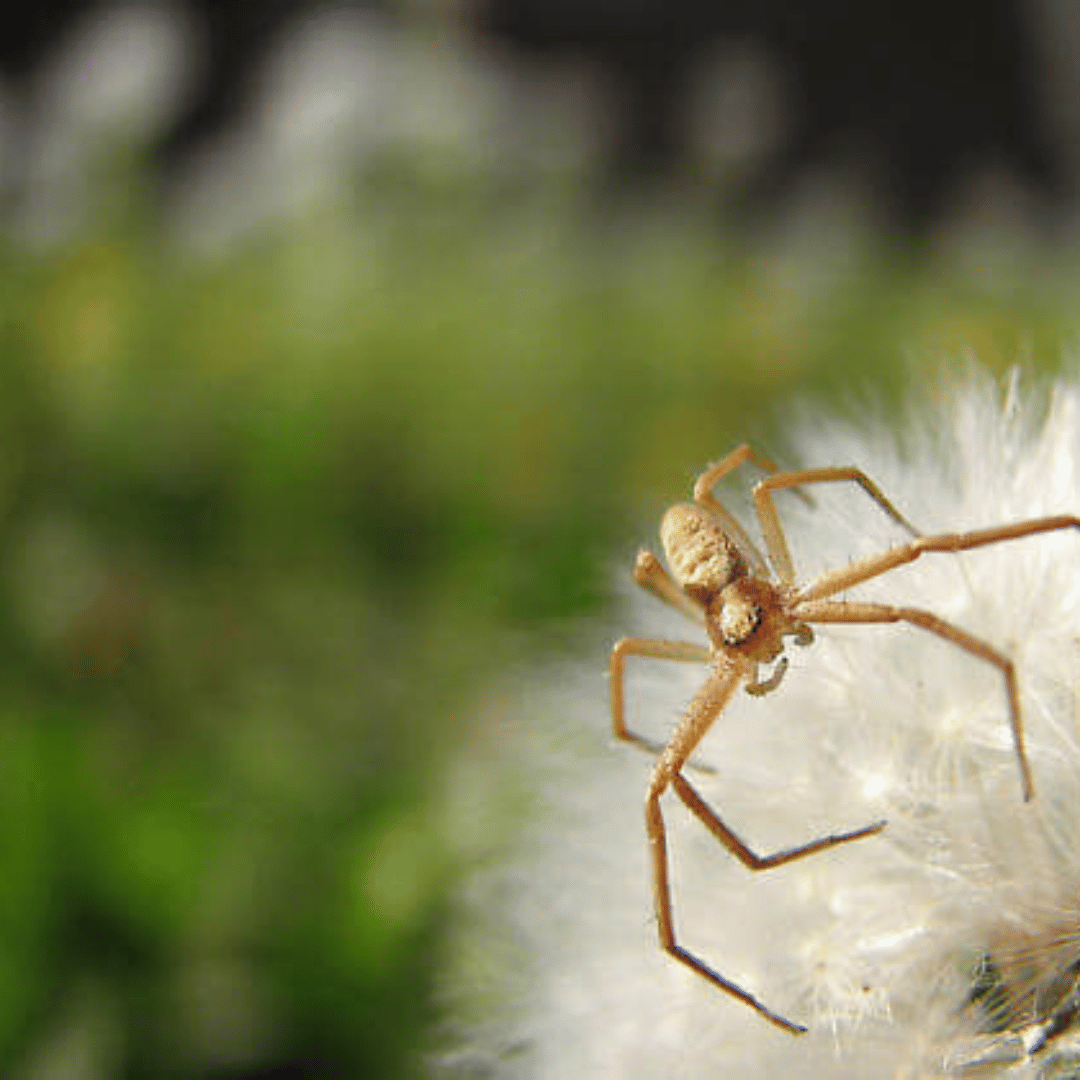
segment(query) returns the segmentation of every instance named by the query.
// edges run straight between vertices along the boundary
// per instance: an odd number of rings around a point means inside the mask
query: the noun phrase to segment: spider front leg
[[[779,466],[747,444],[741,444],[720,461],[712,465],[697,478],[694,487],[694,500],[711,512],[733,543],[749,557],[758,576],[768,576],[768,565],[764,557],[737,519],[713,495],[712,490],[723,478],[745,463],[750,462],[769,474],[779,473]],[[798,491],[798,495],[812,506],[812,500],[804,492]]]
[[[895,568],[912,562],[924,554],[932,552],[959,552],[1038,534],[1069,528],[1080,528],[1080,518],[1072,515],[1058,515],[964,533],[921,536],[911,542],[893,547],[882,553],[853,561],[848,566],[823,574],[798,590],[794,597],[797,604],[827,598],[879,576]]]
[[[997,667],[1004,677],[1011,729],[1021,778],[1024,801],[1030,801],[1034,792],[1032,772],[1026,752],[1022,717],[1014,662],[991,646],[951,623],[919,609],[874,603],[831,601],[809,601],[798,604],[795,609],[799,617],[816,623],[888,623],[905,622],[926,630]]]

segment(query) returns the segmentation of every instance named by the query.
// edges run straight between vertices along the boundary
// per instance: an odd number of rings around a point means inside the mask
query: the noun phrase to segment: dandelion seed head
[[[885,832],[765,874],[749,874],[674,800],[666,800],[677,933],[693,952],[785,1014],[811,1026],[809,1035],[793,1040],[670,960],[657,945],[641,807],[651,762],[635,748],[614,743],[600,655],[526,699],[535,716],[501,746],[510,759],[530,771],[542,812],[517,856],[473,886],[473,902],[488,912],[474,949],[490,949],[501,928],[518,946],[523,989],[516,1010],[470,1036],[471,1060],[502,1076],[767,1076],[843,1078],[1040,1077],[1076,1075],[1080,1021],[1066,1023],[1066,1009],[1080,966],[1080,537],[1070,530],[922,560],[852,589],[850,598],[919,606],[975,634],[1016,662],[1037,797],[1024,804],[1000,672],[975,656],[909,626],[827,626],[808,649],[790,650],[791,668],[780,688],[760,700],[739,693],[695,755],[694,785],[734,830],[762,854],[886,818]],[[1017,377],[1003,389],[975,367],[910,409],[901,433],[809,418],[794,428],[792,461],[808,465],[852,464],[864,469],[923,532],[956,532],[1044,515],[1080,512],[1080,383],[1064,380],[1041,398]],[[812,509],[793,499],[777,500],[800,580],[904,540],[903,533],[859,492],[827,484]],[[642,661],[628,674],[627,695],[631,727],[661,741],[705,677],[703,666]],[[695,626],[644,595],[631,600],[626,632],[703,641]],[[1064,1029],[1040,1046],[1055,1015]]]

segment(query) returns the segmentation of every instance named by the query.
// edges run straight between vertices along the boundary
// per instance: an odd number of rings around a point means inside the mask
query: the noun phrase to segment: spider
[[[907,623],[936,635],[996,667],[1003,676],[1024,801],[1032,799],[1034,787],[1026,750],[1014,663],[992,646],[933,614],[917,608],[831,598],[931,552],[958,552],[1063,528],[1080,528],[1080,518],[1064,514],[956,534],[923,535],[904,517],[866,474],[853,466],[784,471],[745,443],[700,475],[694,486],[694,504],[675,504],[664,515],[659,532],[671,573],[648,550],[639,551],[633,573],[637,584],[705,627],[710,645],[631,636],[616,643],[610,661],[612,718],[615,735],[658,754],[645,802],[646,833],[651,854],[654,901],[661,947],[677,960],[787,1033],[802,1034],[808,1029],[772,1011],[742,987],[725,978],[676,942],[665,829],[660,800],[669,787],[724,847],[750,871],[764,871],[881,832],[885,821],[764,856],[758,855],[717,816],[683,774],[689,757],[743,682],[751,695],[764,695],[778,688],[786,670],[785,637],[804,647],[813,641],[812,623]],[[790,551],[773,500],[773,492],[789,488],[809,502],[804,486],[832,482],[855,482],[912,539],[798,585]],[[712,670],[666,745],[660,746],[626,728],[623,683],[626,658],[631,656],[709,664]],[[712,494],[720,480],[745,463],[753,463],[768,475],[753,488],[754,505],[769,557],[769,564],[738,521]],[[771,674],[760,679],[759,667],[779,660]]]

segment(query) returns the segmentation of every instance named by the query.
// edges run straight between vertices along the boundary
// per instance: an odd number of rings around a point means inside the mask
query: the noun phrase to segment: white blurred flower
[[[762,854],[887,818],[883,833],[756,876],[735,862],[674,799],[665,799],[679,942],[782,1014],[810,1026],[809,1035],[791,1038],[669,959],[659,947],[654,926],[641,806],[651,762],[635,748],[612,742],[603,660],[594,656],[584,673],[559,673],[558,690],[538,695],[529,722],[498,746],[533,772],[545,807],[519,858],[471,884],[477,937],[461,947],[473,980],[496,940],[517,959],[516,998],[506,1014],[473,1029],[468,1051],[441,1061],[446,1075],[837,1077],[1060,1077],[1080,1075],[1080,668],[1080,536],[1068,529],[956,555],[931,555],[853,590],[851,596],[926,608],[994,645],[1016,660],[1037,797],[1024,804],[999,672],[953,645],[908,626],[825,626],[811,648],[794,650],[785,683],[764,699],[738,694],[701,747],[694,783],[728,824]],[[908,415],[902,437],[809,418],[792,434],[799,462],[860,465],[924,532],[951,532],[1080,510],[1080,383],[1062,382],[1038,404],[1022,381],[1001,389],[975,370]],[[887,518],[853,485],[815,487],[815,508],[785,498],[780,508],[801,580],[902,539]],[[694,666],[638,660],[629,672],[630,723],[656,737],[671,729],[705,673]],[[696,639],[697,629],[642,595],[626,632]],[[739,483],[726,483],[720,497],[740,508]]]
[[[4,165],[4,180],[16,184],[20,194],[20,233],[27,239],[42,244],[61,243],[83,222],[97,192],[93,182],[94,164],[102,153],[141,148],[173,120],[189,91],[190,69],[189,29],[183,7],[160,0],[154,3],[136,1],[102,5],[79,18],[35,76],[29,111],[21,118],[11,109],[11,160]]]
[[[537,175],[576,177],[589,167],[595,146],[602,146],[607,114],[601,85],[586,70],[568,64],[549,79],[454,32],[432,41],[420,30],[371,11],[334,6],[306,16],[285,31],[252,90],[250,106],[243,121],[214,141],[180,175],[171,215],[177,234],[189,247],[209,253],[272,223],[289,220],[319,206],[335,206],[356,196],[359,179],[384,170],[399,184],[533,178]],[[366,210],[381,214],[387,202],[379,184],[367,189],[360,185]]]

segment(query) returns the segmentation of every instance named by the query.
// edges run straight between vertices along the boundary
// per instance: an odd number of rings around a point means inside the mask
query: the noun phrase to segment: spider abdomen
[[[723,531],[702,508],[687,504],[676,504],[666,512],[660,526],[660,534],[668,562],[677,580],[690,593],[713,595],[731,583],[747,575],[748,569],[745,559]]]

